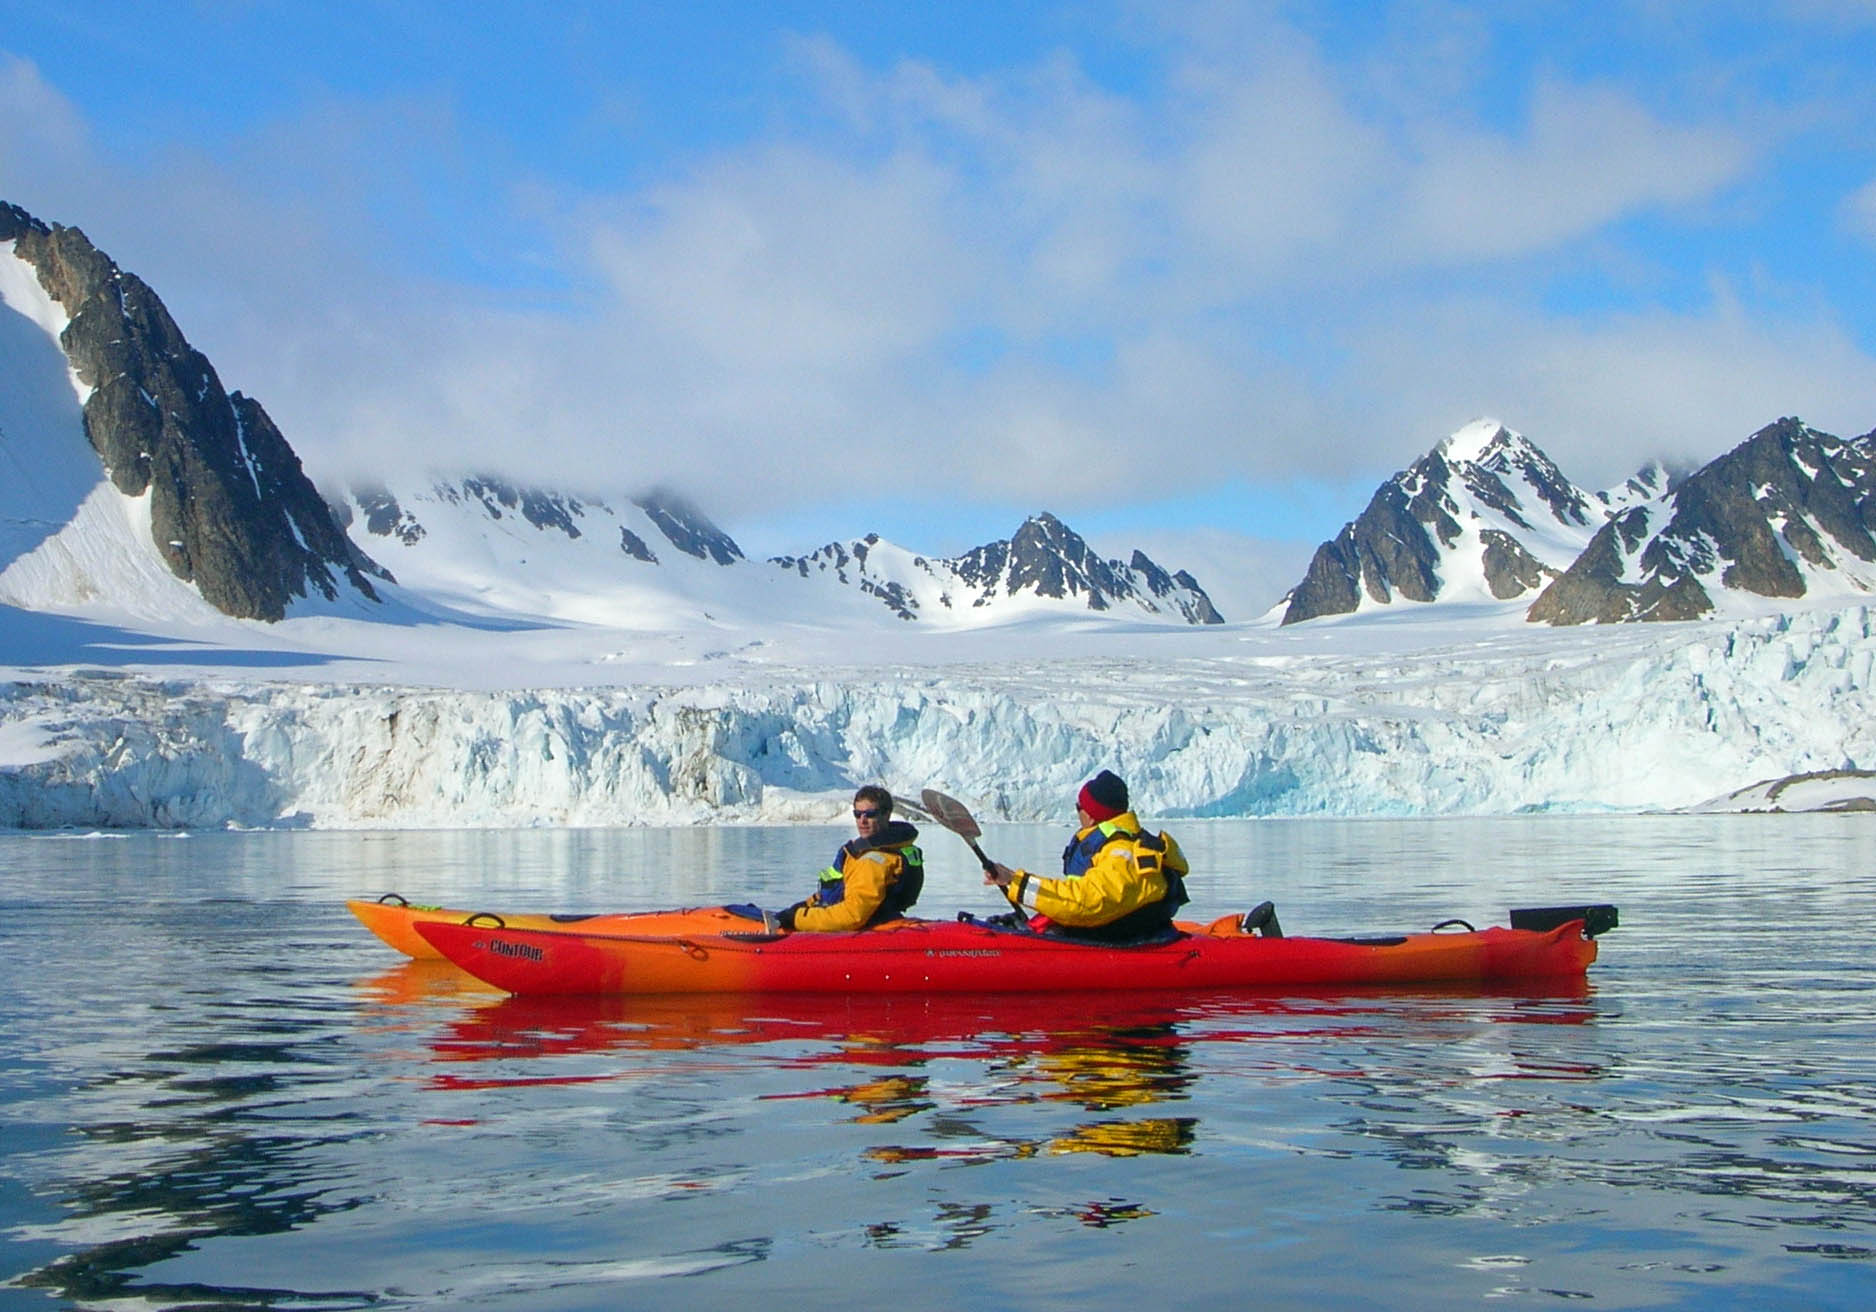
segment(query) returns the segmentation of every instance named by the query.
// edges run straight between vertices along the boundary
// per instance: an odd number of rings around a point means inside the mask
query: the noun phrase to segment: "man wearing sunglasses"
[[[858,835],[837,849],[833,863],[819,874],[820,885],[814,895],[775,914],[779,928],[791,931],[853,931],[901,917],[917,901],[924,879],[922,856],[916,844],[918,832],[910,823],[892,820],[893,798],[885,788],[866,784],[854,794],[852,814]]]

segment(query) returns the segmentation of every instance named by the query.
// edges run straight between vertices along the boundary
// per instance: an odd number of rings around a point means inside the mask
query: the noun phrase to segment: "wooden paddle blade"
[[[921,800],[924,808],[937,824],[969,840],[974,840],[982,836],[982,830],[967,808],[955,799],[933,789],[927,788],[921,792]]]

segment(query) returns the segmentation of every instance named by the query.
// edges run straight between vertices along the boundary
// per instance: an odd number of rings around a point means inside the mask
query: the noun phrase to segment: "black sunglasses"
[[[866,818],[878,818],[882,813],[880,809],[876,808],[871,808],[865,809],[855,808],[852,813],[855,819]]]

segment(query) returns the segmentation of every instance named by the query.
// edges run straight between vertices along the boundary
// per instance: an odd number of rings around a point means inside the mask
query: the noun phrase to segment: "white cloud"
[[[79,110],[44,77],[35,63],[0,50],[0,122],[7,124],[0,136],[0,198],[31,210],[36,206],[80,206],[98,195],[103,172],[88,128]]]
[[[1876,243],[1876,180],[1872,180],[1845,198],[1840,211],[1840,218],[1844,228],[1862,238]]]
[[[1193,266],[1184,271],[1195,286],[1209,286],[1214,299],[1246,294],[1267,283],[1305,281],[1363,241],[1362,231],[1380,207],[1379,194],[1398,182],[1398,169],[1384,130],[1358,116],[1325,67],[1310,53],[1286,51],[1246,67],[1188,66],[1184,74],[1186,93],[1175,108],[1177,149],[1162,179],[1180,258]]]
[[[951,296],[969,256],[943,222],[951,182],[940,169],[912,155],[895,155],[874,168],[858,167],[818,152],[778,147],[682,184],[663,187],[619,217],[597,212],[592,239],[596,262],[618,297],[618,312],[668,337],[687,353],[717,360],[722,367],[763,375],[807,373],[837,375],[925,347],[956,320]]]
[[[1552,249],[1641,212],[1702,201],[1739,178],[1752,160],[1752,150],[1735,132],[1722,128],[1673,126],[1648,113],[1632,96],[1607,87],[1574,86],[1545,79],[1533,92],[1528,133],[1521,139],[1433,124],[1419,131],[1419,160],[1404,183],[1400,237],[1406,251],[1444,262],[1473,263]]]
[[[1704,309],[1547,313],[1544,280],[1595,259],[1648,267],[1615,230],[1639,215],[1676,223],[1753,175],[1766,149],[1721,115],[1668,117],[1638,87],[1537,75],[1504,126],[1483,125],[1438,79],[1476,77],[1486,48],[1474,23],[1383,92],[1267,14],[1192,6],[1169,38],[1165,80],[1115,90],[1067,53],[968,78],[916,59],[873,69],[827,37],[790,46],[818,97],[812,110],[623,195],[600,196],[509,165],[438,96],[318,101],[222,148],[100,164],[85,121],[29,64],[0,55],[0,112],[19,127],[0,144],[0,197],[45,204],[44,218],[82,223],[115,258],[150,280],[231,385],[260,396],[314,469],[436,462],[603,488],[676,481],[718,517],[827,501],[880,451],[923,490],[1071,512],[1140,486],[1171,493],[1225,479],[1343,481],[1362,468],[1391,473],[1476,413],[1491,411],[1524,429],[1584,481],[1617,476],[1666,445],[1709,455],[1783,412],[1851,427],[1876,378],[1869,355],[1827,309],[1767,319],[1722,288]],[[511,270],[525,295],[457,279],[451,255]],[[1845,206],[1845,221],[1876,238],[1876,183]]]
[[[1498,303],[1458,300],[1430,310],[1414,337],[1377,324],[1360,352],[1378,366],[1368,391],[1373,416],[1391,436],[1421,435],[1414,454],[1467,419],[1491,413],[1534,439],[1579,483],[1606,487],[1626,477],[1647,457],[1710,460],[1772,421],[1791,413],[1840,436],[1858,436],[1876,423],[1868,398],[1876,395],[1876,364],[1841,326],[1825,320],[1750,313],[1720,284],[1708,309],[1683,313],[1654,309],[1587,322],[1552,322]]]

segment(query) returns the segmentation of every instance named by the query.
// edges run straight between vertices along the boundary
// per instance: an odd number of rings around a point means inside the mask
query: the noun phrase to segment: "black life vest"
[[[1099,852],[1110,843],[1124,839],[1134,843],[1134,863],[1143,873],[1160,873],[1167,888],[1163,898],[1138,908],[1103,926],[1054,927],[1055,931],[1070,937],[1103,942],[1130,942],[1160,937],[1170,932],[1177,909],[1190,901],[1183,881],[1184,859],[1167,836],[1133,832],[1112,821],[1103,822],[1071,840],[1062,853],[1064,875],[1072,878],[1087,873]],[[1170,850],[1174,855],[1174,861],[1163,860]]]
[[[868,927],[902,916],[915,904],[922,890],[924,875],[922,853],[916,845],[918,830],[909,823],[893,820],[872,838],[856,837],[837,847],[832,864],[821,872],[816,900],[823,907],[834,905],[844,899],[845,887],[844,871],[847,860],[857,859],[872,851],[888,850],[897,852],[905,865],[898,879],[888,887],[880,906],[866,922]]]

